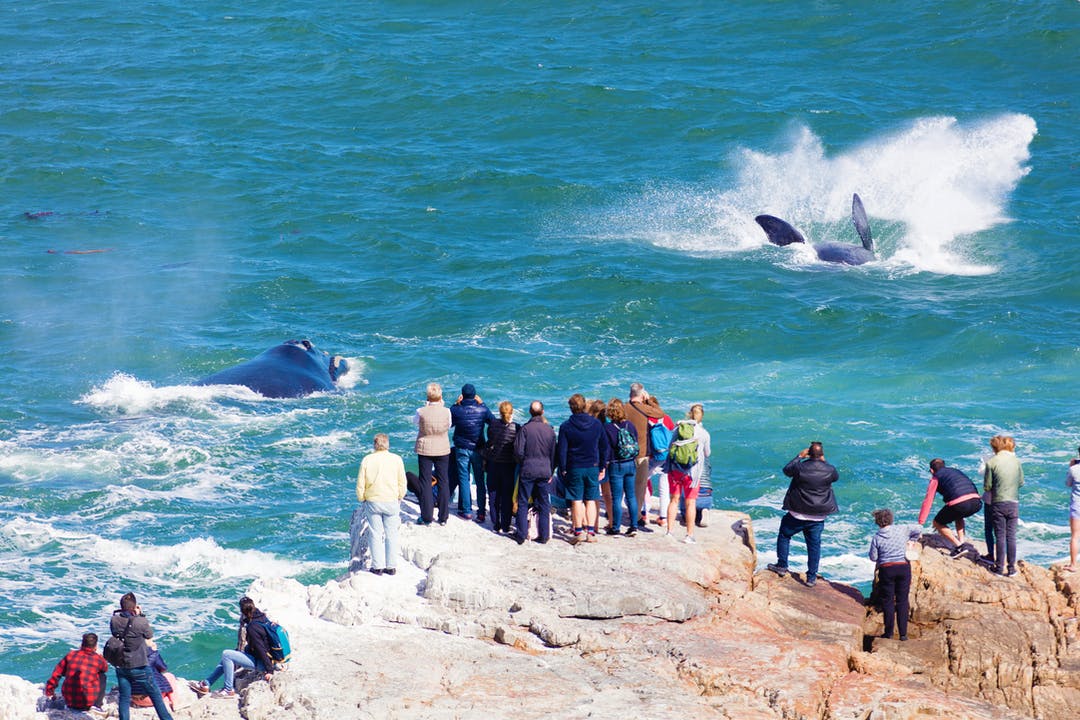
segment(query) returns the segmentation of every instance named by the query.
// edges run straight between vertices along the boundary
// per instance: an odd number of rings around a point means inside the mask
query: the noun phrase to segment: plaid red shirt
[[[104,658],[95,651],[80,648],[69,652],[56,666],[45,687],[45,693],[49,695],[54,694],[61,677],[65,677],[62,688],[62,695],[68,707],[83,710],[88,709],[98,702],[108,665]]]

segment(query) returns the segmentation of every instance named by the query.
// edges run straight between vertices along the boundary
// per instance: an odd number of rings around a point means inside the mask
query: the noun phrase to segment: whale
[[[252,359],[212,374],[197,381],[195,385],[235,385],[244,386],[267,398],[292,398],[305,396],[315,392],[337,389],[339,379],[348,372],[348,363],[343,357],[329,354],[316,348],[308,339],[300,340],[289,340],[268,349]]]
[[[848,265],[859,265],[875,260],[874,245],[865,209],[858,194],[853,194],[852,205],[852,222],[861,241],[861,246],[847,243],[832,242],[812,244],[818,258],[823,261]],[[761,226],[772,244],[783,247],[795,243],[808,243],[803,235],[785,220],[771,215],[762,215],[755,216],[755,221]]]

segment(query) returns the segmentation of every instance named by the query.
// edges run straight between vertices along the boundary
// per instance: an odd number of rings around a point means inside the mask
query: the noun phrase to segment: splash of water
[[[768,242],[753,218],[762,212],[782,217],[803,231],[810,241],[858,241],[849,219],[853,192],[862,197],[878,242],[878,254],[886,267],[951,274],[986,274],[996,269],[984,259],[993,249],[979,250],[975,235],[1009,220],[1005,207],[1010,193],[1028,172],[1029,146],[1037,131],[1033,118],[1022,114],[1005,114],[965,125],[950,117],[922,117],[903,129],[874,138],[835,157],[827,156],[821,139],[804,126],[796,129],[784,151],[772,154],[742,147],[732,158],[738,174],[732,187],[719,191],[659,189],[646,192],[632,203],[634,207],[616,213],[615,224],[628,234],[671,249],[704,254],[739,252],[759,248]],[[808,251],[785,254],[801,263],[814,260]]]

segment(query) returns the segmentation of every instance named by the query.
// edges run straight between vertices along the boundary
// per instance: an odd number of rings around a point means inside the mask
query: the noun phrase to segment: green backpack
[[[685,472],[698,462],[698,443],[694,436],[696,424],[691,420],[680,420],[677,425],[670,451],[670,457],[672,465]]]

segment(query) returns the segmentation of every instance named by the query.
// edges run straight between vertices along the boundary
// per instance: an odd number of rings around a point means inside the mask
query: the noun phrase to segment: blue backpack
[[[285,628],[271,621],[257,621],[266,630],[270,640],[270,645],[269,650],[271,658],[277,663],[288,663],[291,658],[291,646],[288,633]]]
[[[659,462],[666,460],[675,429],[675,425],[671,418],[666,414],[659,418],[648,418],[648,431],[649,453],[653,460]]]

